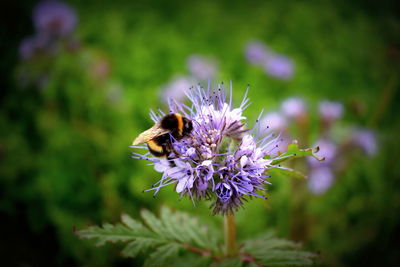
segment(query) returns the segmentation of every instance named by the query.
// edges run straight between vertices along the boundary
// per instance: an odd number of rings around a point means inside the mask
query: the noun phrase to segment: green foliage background
[[[69,1],[76,10],[80,20],[75,33],[83,45],[78,52],[61,54],[50,62],[40,62],[28,67],[32,72],[44,68],[49,75],[46,88],[23,88],[18,85],[18,44],[26,36],[32,34],[31,11],[36,1],[25,1],[23,5],[9,3],[8,9],[15,17],[5,16],[1,34],[0,167],[0,210],[3,223],[0,250],[5,262],[15,262],[18,266],[69,265],[97,266],[139,264],[142,259],[118,259],[117,249],[111,247],[93,248],[93,244],[77,239],[72,229],[106,221],[116,222],[122,212],[137,216],[143,207],[156,212],[162,203],[177,210],[186,210],[201,217],[204,222],[218,225],[222,219],[210,216],[207,203],[200,203],[195,209],[189,200],[178,201],[172,187],[163,189],[154,200],[149,193],[141,193],[158,179],[159,175],[143,162],[131,159],[129,146],[136,135],[150,125],[148,109],[165,108],[159,89],[178,73],[186,74],[186,58],[194,53],[212,56],[219,60],[217,81],[233,82],[235,102],[240,101],[247,84],[251,85],[250,96],[252,104],[245,114],[253,121],[261,109],[271,111],[278,108],[282,100],[293,95],[305,97],[314,113],[319,99],[332,99],[342,101],[346,108],[344,123],[367,126],[378,132],[379,154],[372,159],[360,157],[351,158],[350,166],[326,194],[319,196],[305,195],[300,203],[297,196],[305,192],[304,187],[297,192],[290,180],[281,177],[271,180],[269,201],[251,200],[237,215],[239,234],[245,238],[272,228],[279,236],[300,239],[309,250],[321,252],[321,265],[378,264],[383,258],[390,266],[399,262],[397,235],[400,231],[399,143],[397,139],[400,130],[398,80],[400,26],[394,2],[352,1],[197,1],[88,1]],[[282,81],[266,76],[260,68],[247,64],[243,52],[245,44],[252,39],[262,40],[278,52],[289,55],[295,61],[296,73],[291,81]],[[91,70],[103,62],[110,66],[110,73],[100,76]],[[354,101],[361,104],[361,112],[351,113]],[[300,235],[293,230],[297,225],[304,231]],[[316,140],[302,140],[305,147]]]

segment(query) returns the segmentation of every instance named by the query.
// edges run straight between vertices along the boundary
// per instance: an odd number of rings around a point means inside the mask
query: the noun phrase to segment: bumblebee
[[[137,145],[142,143],[146,143],[149,150],[154,156],[159,157],[167,157],[173,152],[176,154],[178,154],[174,149],[172,145],[172,140],[181,140],[185,136],[191,133],[193,129],[193,125],[191,120],[185,117],[178,113],[172,113],[163,117],[159,122],[149,129],[140,134],[134,141],[132,145]]]

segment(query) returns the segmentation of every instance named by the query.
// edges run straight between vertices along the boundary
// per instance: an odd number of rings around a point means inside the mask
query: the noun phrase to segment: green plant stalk
[[[225,247],[225,253],[227,257],[231,257],[236,255],[237,254],[236,233],[236,226],[234,216],[233,214],[229,214],[224,217],[224,227]]]

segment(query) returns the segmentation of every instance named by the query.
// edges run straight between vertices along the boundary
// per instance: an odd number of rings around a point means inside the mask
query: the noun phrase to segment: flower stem
[[[233,214],[229,214],[224,217],[224,231],[226,255],[229,257],[233,256],[237,254],[236,235],[236,226]]]

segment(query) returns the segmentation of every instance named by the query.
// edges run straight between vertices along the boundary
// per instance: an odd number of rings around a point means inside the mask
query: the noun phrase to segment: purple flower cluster
[[[51,36],[55,36],[64,37],[71,33],[74,29],[77,21],[76,15],[74,11],[71,7],[64,3],[59,1],[44,1],[38,4],[34,10],[33,15],[33,19],[36,30],[41,33]]]
[[[34,9],[33,14],[33,20],[36,31],[35,35],[27,38],[22,41],[19,49],[20,57],[25,60],[29,60],[37,56],[44,55],[53,55],[58,51],[57,42],[61,39],[69,38],[75,28],[77,20],[77,17],[74,10],[68,5],[60,1],[55,1],[48,0],[40,2]],[[76,42],[76,40],[71,39],[70,42]]]
[[[156,171],[162,173],[161,179],[150,190],[155,190],[154,195],[163,187],[171,184],[175,184],[175,191],[182,196],[187,196],[193,201],[205,198],[213,200],[212,208],[214,214],[228,214],[233,212],[241,206],[246,197],[264,197],[261,192],[265,190],[264,186],[269,183],[267,173],[269,168],[281,168],[272,164],[271,153],[276,149],[280,138],[269,135],[262,138],[257,133],[263,132],[258,122],[251,132],[246,126],[246,119],[243,115],[243,111],[249,106],[249,100],[246,94],[240,106],[236,108],[232,108],[232,87],[228,98],[222,84],[217,90],[205,89],[201,87],[191,88],[187,91],[187,96],[191,102],[190,107],[171,98],[169,102],[170,113],[179,113],[193,121],[193,129],[191,134],[178,141],[173,139],[172,145],[176,153],[167,158],[155,158],[148,152],[144,154],[134,153],[134,158],[147,160],[153,163]],[[151,116],[156,124],[165,114],[161,112],[157,114],[153,112]],[[136,146],[135,148],[147,148],[144,146]]]
[[[335,101],[323,100],[318,103],[319,123],[319,134],[316,138],[315,146],[320,148],[318,156],[326,158],[324,162],[320,162],[312,158],[307,161],[309,172],[308,187],[310,192],[317,195],[323,194],[334,184],[335,180],[336,174],[347,168],[347,157],[354,151],[358,150],[353,148],[361,149],[368,157],[376,154],[377,148],[376,137],[372,131],[365,129],[360,129],[352,130],[340,125],[341,132],[348,132],[347,136],[340,138],[333,135],[337,126],[336,122],[343,116],[344,110],[342,103]],[[264,128],[267,127],[273,131],[281,133],[281,144],[292,142],[289,130],[289,123],[295,125],[303,140],[308,140],[312,131],[310,120],[315,116],[310,113],[309,107],[303,98],[297,97],[291,97],[282,102],[280,110],[276,112],[271,112],[261,119],[261,123]],[[278,149],[278,153],[282,153],[286,152],[287,145],[281,145]]]
[[[292,78],[294,74],[294,65],[291,59],[285,55],[279,54],[273,51],[261,42],[259,41],[252,41],[247,44],[245,51],[245,55],[250,64],[261,66],[265,71],[269,75],[278,79],[284,80],[288,80]]]

